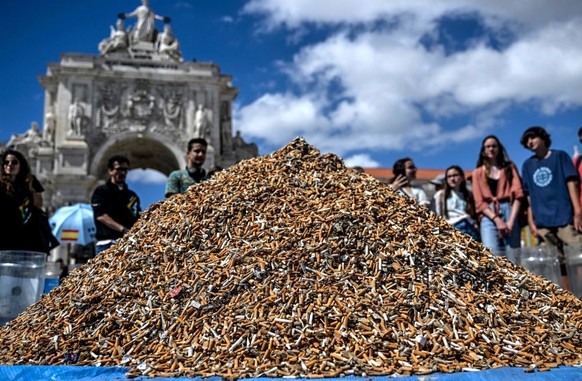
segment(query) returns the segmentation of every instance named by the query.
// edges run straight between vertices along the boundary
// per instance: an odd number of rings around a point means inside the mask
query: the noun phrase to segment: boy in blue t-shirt
[[[563,283],[567,286],[562,245],[574,245],[582,243],[582,212],[580,202],[578,183],[579,179],[571,159],[566,152],[559,150],[550,150],[551,142],[550,135],[541,127],[536,126],[528,128],[523,134],[520,143],[526,148],[530,150],[535,154],[524,162],[522,167],[523,189],[529,200],[528,221],[532,234],[541,237],[548,245],[557,247],[560,253]]]

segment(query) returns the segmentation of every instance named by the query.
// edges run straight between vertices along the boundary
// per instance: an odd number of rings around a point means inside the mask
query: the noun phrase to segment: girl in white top
[[[444,189],[437,191],[434,197],[435,203],[435,213],[441,216],[450,224],[464,233],[468,234],[475,240],[480,241],[479,233],[477,228],[477,224],[474,218],[475,214],[475,204],[471,193],[467,188],[463,170],[458,165],[453,165],[445,170],[445,182]]]
[[[412,185],[412,183],[416,178],[416,172],[417,168],[411,158],[406,157],[396,161],[393,166],[393,171],[394,177],[390,185],[393,190],[401,194],[415,199],[419,205],[429,205],[430,203],[427,196],[422,187],[416,185]]]

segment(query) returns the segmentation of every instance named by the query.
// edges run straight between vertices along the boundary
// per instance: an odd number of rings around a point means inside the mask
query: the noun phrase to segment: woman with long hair
[[[393,190],[402,195],[415,199],[418,204],[428,206],[430,203],[426,194],[420,186],[413,184],[414,180],[416,180],[416,173],[417,169],[412,159],[408,157],[397,160],[393,165],[393,172],[394,176],[391,182],[390,186]]]
[[[480,231],[483,244],[487,247],[496,255],[505,255],[506,248],[520,248],[520,229],[518,221],[518,216],[522,200],[524,196],[520,177],[515,165],[509,158],[505,149],[498,138],[492,134],[483,139],[475,170],[472,175],[472,183],[477,215],[480,221]]]
[[[41,232],[42,204],[42,197],[40,193],[44,190],[42,186],[32,174],[28,162],[23,154],[16,150],[8,149],[0,155],[2,166],[0,173],[0,229],[1,233],[0,250],[22,250],[46,252],[50,251],[50,246]]]
[[[468,234],[476,241],[480,241],[479,233],[475,217],[475,204],[472,195],[467,186],[463,170],[458,165],[453,165],[445,170],[445,177],[444,188],[436,192],[434,196],[435,213],[441,216],[451,225],[462,232]]]

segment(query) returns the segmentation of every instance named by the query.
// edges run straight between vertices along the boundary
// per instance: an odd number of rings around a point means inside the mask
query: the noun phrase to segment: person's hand
[[[582,232],[582,213],[578,213],[574,215],[574,226],[575,228],[578,232]]]
[[[495,216],[493,220],[495,224],[498,231],[498,235],[501,239],[502,238],[508,235],[509,230],[507,225],[500,216]]]
[[[536,225],[532,222],[530,222],[529,225],[529,227],[532,237],[538,237],[538,234]]]
[[[408,182],[408,180],[406,176],[402,175],[398,175],[391,184],[390,184],[393,190],[396,191],[404,187]]]
[[[510,220],[506,223],[507,229],[507,235],[510,236],[513,230],[513,229],[515,222]]]

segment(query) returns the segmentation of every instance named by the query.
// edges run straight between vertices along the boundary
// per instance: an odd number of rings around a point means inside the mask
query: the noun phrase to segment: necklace
[[[489,172],[488,177],[492,179],[499,179],[500,175],[500,171],[498,167],[495,165],[494,165],[490,167],[490,171]]]

